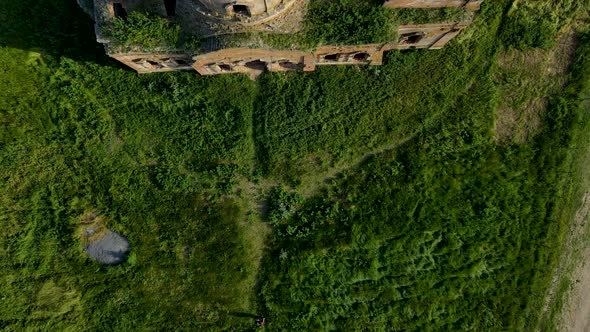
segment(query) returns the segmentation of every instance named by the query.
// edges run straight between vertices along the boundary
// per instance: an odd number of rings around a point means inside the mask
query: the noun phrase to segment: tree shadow
[[[250,314],[252,313],[238,312],[230,312],[229,315],[237,317],[246,318],[248,318],[255,319],[260,317],[260,315]]]
[[[64,56],[75,60],[96,62],[116,66],[117,62],[107,56],[102,45],[96,42],[94,23],[91,17],[82,10],[74,0],[63,1],[43,0],[21,0],[17,1],[0,1],[0,46],[35,51],[42,54],[58,58]]]

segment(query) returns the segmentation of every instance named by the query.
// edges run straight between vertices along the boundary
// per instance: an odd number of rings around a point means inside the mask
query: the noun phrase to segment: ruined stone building
[[[257,34],[265,35],[292,34],[301,30],[309,2],[319,0],[78,0],[83,8],[93,17],[98,41],[104,44],[109,55],[140,73],[186,70],[195,70],[202,75],[210,75],[232,73],[249,73],[265,71],[289,71],[294,70],[313,71],[318,66],[356,64],[381,65],[385,51],[420,48],[427,49],[440,49],[470,23],[470,19],[426,24],[397,26],[397,39],[381,43],[358,45],[320,45],[311,50],[294,47],[284,48],[270,47],[256,38]],[[147,50],[133,47],[115,47],[116,43],[105,31],[111,22],[118,18],[125,19],[133,11],[147,11],[180,26],[183,31],[188,31],[200,37],[200,46],[196,48],[163,48]],[[478,11],[482,0],[384,0],[383,6],[387,8],[428,8],[461,7],[468,12]],[[227,42],[229,36],[247,36],[246,40]]]

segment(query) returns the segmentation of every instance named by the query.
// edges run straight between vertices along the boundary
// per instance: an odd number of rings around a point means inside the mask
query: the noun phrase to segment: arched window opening
[[[338,61],[339,57],[339,54],[327,54],[329,55],[325,55],[324,58],[325,61]]]

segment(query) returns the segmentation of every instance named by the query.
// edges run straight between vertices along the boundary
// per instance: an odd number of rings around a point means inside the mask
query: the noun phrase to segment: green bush
[[[271,192],[268,202],[268,219],[270,223],[275,225],[291,217],[299,206],[303,203],[303,198],[298,192],[288,192],[282,187],[275,187]]]
[[[422,8],[409,8],[391,9],[389,10],[390,14],[395,20],[397,22],[401,24],[423,24],[443,22],[454,22],[463,20],[471,13],[460,7],[450,7],[448,8],[442,8],[434,9],[430,8],[426,9]]]
[[[502,42],[509,48],[514,48],[522,50],[533,48],[548,48],[554,45],[556,36],[559,28],[551,21],[551,17],[543,15],[539,13],[534,14],[524,10],[522,11],[515,11],[513,15],[509,15],[502,28],[501,35]]]
[[[390,11],[384,8],[365,1],[347,0],[338,0],[336,1],[312,1],[309,6],[308,13],[305,20],[305,37],[316,44],[358,44],[388,42],[396,39],[395,21]]]
[[[179,42],[181,29],[180,25],[171,23],[165,18],[159,17],[154,15],[137,12],[131,12],[126,20],[121,18],[115,18],[106,29],[107,35],[112,38],[114,43],[118,46],[123,47],[139,48],[143,50],[154,50],[162,48],[175,48]]]

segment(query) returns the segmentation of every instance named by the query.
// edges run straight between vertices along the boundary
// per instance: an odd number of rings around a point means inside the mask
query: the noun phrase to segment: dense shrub
[[[550,16],[546,16],[541,13],[536,13],[532,11],[521,10],[523,11],[516,11],[511,15],[509,15],[502,28],[501,37],[504,44],[508,47],[523,50],[531,48],[550,48],[554,43],[558,28]]]
[[[396,25],[390,12],[381,6],[376,6],[366,1],[346,0],[339,0],[335,1],[312,1],[309,6],[308,13],[305,22],[305,38],[315,41],[316,44],[357,44],[387,42],[395,40],[396,33],[395,29]]]
[[[127,19],[119,18],[115,18],[110,24],[106,30],[107,35],[113,39],[113,42],[120,47],[136,47],[145,50],[153,50],[160,49],[173,48],[179,43],[181,29],[180,25],[172,23],[165,18],[149,14],[145,14],[135,11],[130,13]]]
[[[302,203],[304,198],[297,192],[288,192],[282,187],[274,187],[271,192],[268,201],[268,220],[271,224],[276,225],[292,216]]]

